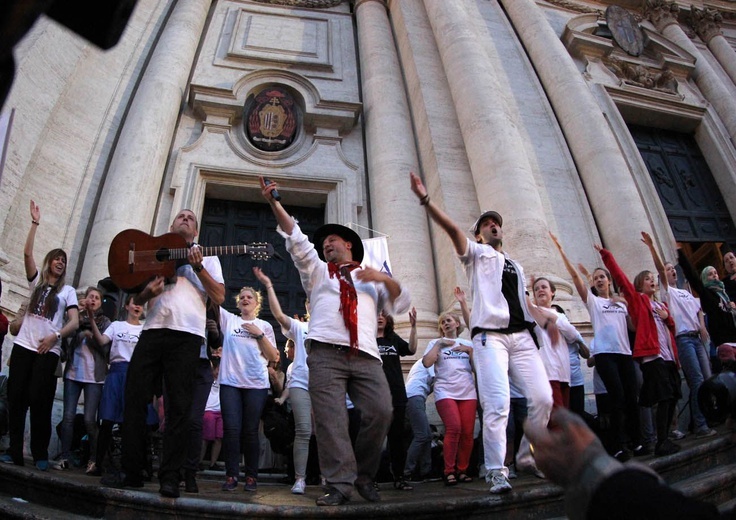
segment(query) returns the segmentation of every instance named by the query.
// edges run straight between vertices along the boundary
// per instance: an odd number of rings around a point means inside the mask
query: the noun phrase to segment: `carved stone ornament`
[[[247,138],[257,148],[264,151],[281,151],[291,145],[295,138],[298,124],[298,114],[295,100],[289,92],[282,88],[274,86],[265,89],[254,96],[250,96],[245,105],[244,112],[244,122]]]
[[[609,6],[606,10],[605,14],[608,27],[611,32],[614,41],[625,51],[630,55],[635,56],[640,56],[644,50],[645,42],[645,36],[634,16],[627,10],[619,6]]]
[[[646,0],[645,14],[655,26],[660,31],[669,25],[677,23],[677,20],[679,12],[679,7],[676,2],[665,0]]]
[[[259,3],[277,5],[281,5],[300,8],[318,8],[322,9],[334,7],[340,4],[344,0],[253,0]]]
[[[703,41],[707,43],[714,37],[722,34],[720,25],[723,20],[722,16],[717,10],[707,8],[703,9],[699,9],[692,5],[690,22],[694,30]]]
[[[586,5],[579,2],[568,0],[547,0],[548,3],[567,10],[587,14],[596,14],[603,15],[603,10]]]
[[[672,94],[677,94],[677,82],[672,72],[668,69],[660,70],[654,70],[639,64],[632,63],[613,57],[607,57],[602,60],[604,64],[626,84]]]

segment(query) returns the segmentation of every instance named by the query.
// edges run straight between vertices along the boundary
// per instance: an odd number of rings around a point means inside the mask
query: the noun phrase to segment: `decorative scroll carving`
[[[302,8],[318,8],[322,9],[327,8],[334,7],[340,4],[344,0],[253,0],[259,3],[288,6]]]
[[[657,28],[660,31],[669,25],[676,23],[678,22],[679,7],[676,2],[665,0],[647,0],[645,7],[645,14]]]
[[[597,14],[602,17],[604,14],[604,10],[592,7],[576,2],[569,0],[547,0],[548,3],[571,11],[576,12],[587,14]]]
[[[706,44],[714,37],[722,34],[720,25],[724,17],[716,10],[707,8],[701,9],[691,5],[690,24],[698,35]]]
[[[669,69],[659,70],[655,70],[639,64],[632,63],[613,57],[607,57],[602,60],[605,65],[621,79],[624,83],[653,90],[660,91],[672,94],[677,94],[677,82],[673,73]]]

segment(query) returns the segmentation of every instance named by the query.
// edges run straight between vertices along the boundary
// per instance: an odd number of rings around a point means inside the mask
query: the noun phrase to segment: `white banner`
[[[386,273],[392,276],[392,272],[388,248],[387,237],[377,237],[379,238],[363,239],[362,241],[364,248],[364,257],[362,265],[371,267],[375,269]]]

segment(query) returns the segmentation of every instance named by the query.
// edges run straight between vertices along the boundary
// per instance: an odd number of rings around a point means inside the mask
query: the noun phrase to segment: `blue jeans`
[[[260,449],[258,433],[259,425],[268,395],[268,389],[244,389],[220,384],[220,400],[223,425],[223,451],[226,467],[226,476],[231,477],[239,477],[239,464],[241,449],[244,456],[245,468],[244,472],[246,477],[257,478]]]
[[[422,396],[418,396],[409,397],[406,407],[406,415],[411,426],[413,436],[407,454],[404,474],[411,477],[415,472],[417,477],[428,475],[432,470],[431,449],[432,434],[426,413],[426,399]]]
[[[62,457],[70,458],[74,429],[74,421],[80,396],[84,391],[84,422],[90,445],[89,461],[94,462],[96,458],[96,450],[98,431],[98,424],[97,419],[98,409],[102,394],[103,384],[99,383],[84,383],[64,378],[64,397],[63,416],[61,432],[61,445]]]
[[[689,390],[689,401],[691,414],[696,432],[708,428],[706,420],[699,408],[697,397],[698,391],[705,378],[701,366],[699,352],[705,352],[705,348],[700,338],[691,336],[677,336],[676,341],[680,362]]]

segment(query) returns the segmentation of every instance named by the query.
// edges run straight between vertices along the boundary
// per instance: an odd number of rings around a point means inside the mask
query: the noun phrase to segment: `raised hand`
[[[409,319],[411,327],[416,327],[417,320],[416,322],[417,312],[414,306],[412,308],[409,313]]]
[[[30,212],[32,220],[36,222],[40,222],[41,215],[40,208],[32,199],[30,202]]]
[[[641,235],[641,241],[646,245],[649,247],[653,247],[653,241],[650,235],[642,230]]]
[[[420,178],[414,172],[410,172],[411,187],[412,191],[416,194],[417,198],[422,199],[427,195],[427,191]]]

